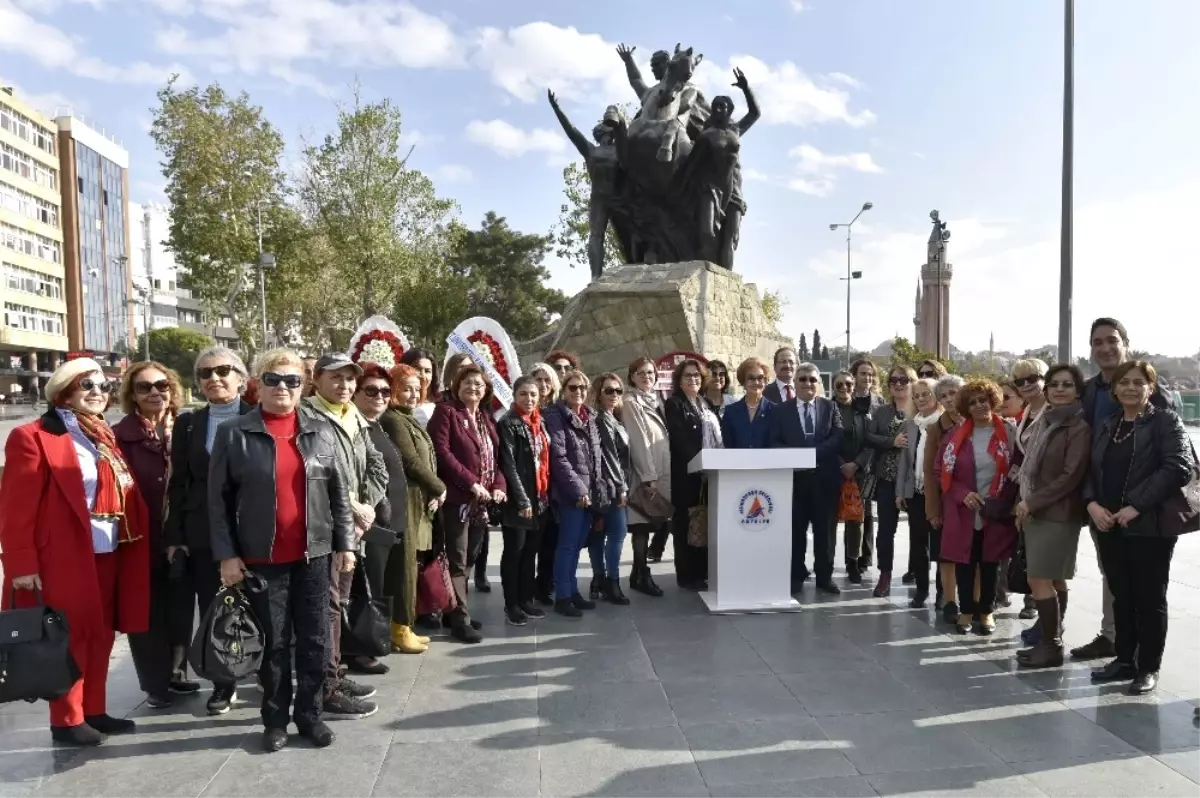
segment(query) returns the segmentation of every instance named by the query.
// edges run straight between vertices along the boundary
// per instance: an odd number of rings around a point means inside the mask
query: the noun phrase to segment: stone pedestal
[[[763,315],[758,288],[735,273],[704,261],[654,265],[628,264],[608,271],[570,301],[561,319],[544,336],[516,345],[524,369],[558,347],[579,354],[589,376],[613,370],[624,378],[629,363],[638,356],[656,358],[674,351],[691,351],[726,362],[732,373],[744,358],[755,355],[770,363],[775,349],[795,343],[779,333]]]

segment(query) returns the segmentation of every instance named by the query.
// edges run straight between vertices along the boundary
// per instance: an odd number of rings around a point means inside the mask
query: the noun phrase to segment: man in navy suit
[[[816,450],[817,467],[813,470],[798,470],[794,472],[793,492],[791,580],[792,593],[798,592],[810,574],[805,566],[808,528],[812,526],[814,543],[814,567],[818,589],[831,594],[839,594],[840,590],[832,579],[834,544],[832,517],[836,510],[842,479],[840,454],[843,443],[843,426],[840,410],[829,400],[816,395],[820,379],[818,367],[811,363],[801,363],[796,368],[794,383],[796,396],[775,409],[772,415],[768,446],[775,448],[812,448]]]
[[[780,404],[794,398],[796,394],[793,380],[797,366],[798,360],[795,350],[790,347],[784,347],[777,350],[774,355],[773,364],[776,376],[776,380],[765,387],[763,395],[773,403]]]

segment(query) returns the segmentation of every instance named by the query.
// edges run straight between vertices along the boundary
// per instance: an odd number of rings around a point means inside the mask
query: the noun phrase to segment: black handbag
[[[341,606],[341,647],[343,656],[368,657],[381,657],[391,653],[391,621],[392,597],[373,597],[363,564],[364,558],[360,556],[357,560],[349,597]]]
[[[246,590],[256,593],[266,590],[266,583],[260,576],[248,571],[241,586],[221,587],[205,612],[191,644],[188,658],[197,676],[217,684],[234,684],[258,672],[266,649],[266,632],[250,605]]]
[[[51,700],[59,698],[68,693],[81,674],[69,650],[69,628],[63,614],[43,604],[41,590],[36,590],[37,606],[23,609],[11,609],[0,612],[0,703],[22,700],[32,703],[40,699]],[[16,588],[10,592],[10,605],[15,606]]]
[[[1026,550],[1024,534],[1022,533],[1019,538],[1017,547],[1009,562],[1007,574],[1005,575],[1008,592],[1029,595],[1033,592],[1028,583]]]

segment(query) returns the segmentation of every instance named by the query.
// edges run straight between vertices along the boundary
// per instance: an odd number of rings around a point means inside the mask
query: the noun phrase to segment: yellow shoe
[[[418,635],[411,631],[411,627],[409,627],[410,633],[413,638],[422,644],[427,645],[431,642],[431,637]]]
[[[996,629],[996,625],[994,615],[989,613],[982,616],[980,624],[980,629],[979,633],[982,635],[990,635],[994,633]]]
[[[959,634],[966,634],[970,631],[973,624],[973,616],[969,614],[959,614],[956,624],[956,629]]]
[[[392,643],[393,651],[402,653],[417,654],[425,652],[428,647],[426,644],[421,643],[408,626],[400,625],[392,625]]]

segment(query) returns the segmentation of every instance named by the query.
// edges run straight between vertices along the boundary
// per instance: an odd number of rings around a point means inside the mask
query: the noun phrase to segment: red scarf
[[[140,534],[135,536],[128,526],[126,514],[126,494],[133,486],[133,479],[126,464],[121,455],[112,429],[100,414],[75,413],[80,429],[99,451],[100,456],[97,462],[97,485],[94,506],[91,511],[92,516],[118,521],[118,543],[129,543],[141,538]]]
[[[996,464],[996,472],[988,491],[988,497],[994,497],[1001,491],[1005,483],[1009,469],[1010,453],[1007,424],[998,414],[993,413],[993,434],[988,442],[987,451]],[[958,461],[958,454],[964,445],[969,444],[975,428],[974,420],[969,416],[951,430],[949,441],[945,445],[941,454],[942,460],[941,485],[943,492],[947,492],[950,487],[955,467]]]
[[[527,414],[517,408],[517,413],[530,429],[531,443],[536,462],[536,486],[538,498],[544,499],[548,495],[550,479],[550,442],[539,409],[535,407],[531,412]]]

